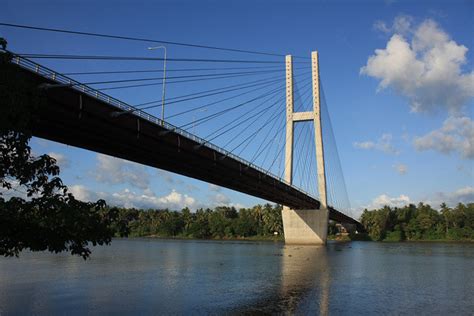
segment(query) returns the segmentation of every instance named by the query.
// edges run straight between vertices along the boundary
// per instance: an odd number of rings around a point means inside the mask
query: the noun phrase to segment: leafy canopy
[[[36,86],[22,77],[10,61],[12,56],[5,50],[7,41],[0,37],[0,45],[3,49],[0,53],[0,96],[1,104],[0,127],[0,255],[17,257],[22,250],[27,249],[34,251],[48,250],[52,252],[68,251],[75,255],[79,255],[86,259],[91,253],[89,245],[98,245],[109,244],[116,229],[122,237],[128,233],[126,224],[121,221],[115,223],[118,213],[117,209],[108,209],[104,200],[93,202],[83,202],[76,199],[68,190],[59,177],[60,170],[54,158],[47,155],[33,156],[29,144],[32,134],[32,128],[36,119],[35,114],[42,102],[48,102]]]

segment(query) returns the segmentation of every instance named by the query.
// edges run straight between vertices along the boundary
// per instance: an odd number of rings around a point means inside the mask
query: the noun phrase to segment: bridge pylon
[[[318,188],[320,197],[320,208],[316,210],[302,209],[294,209],[284,206],[282,212],[285,240],[286,244],[325,244],[327,240],[327,233],[329,217],[329,213],[327,205],[327,194],[323,139],[322,136],[319,73],[318,54],[315,50],[311,55],[312,79],[313,101],[313,107],[312,111],[302,112],[294,112],[293,79],[293,64],[291,55],[286,55],[286,123],[285,172],[285,181],[292,184],[293,170],[294,125],[296,122],[313,121],[315,133],[315,144],[316,152]]]

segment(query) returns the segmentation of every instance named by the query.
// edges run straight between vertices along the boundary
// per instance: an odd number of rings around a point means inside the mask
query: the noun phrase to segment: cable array
[[[348,195],[347,190],[336,141],[334,134],[330,114],[321,80],[320,88],[321,94],[321,108],[324,150],[326,166],[326,171],[329,195],[328,202],[331,206],[352,217],[352,211]]]
[[[112,97],[123,100],[139,109],[158,116],[164,106],[165,120],[222,148],[233,154],[237,155],[283,179],[284,171],[287,120],[286,116],[285,67],[284,55],[276,53],[143,38],[5,23],[0,22],[0,26],[17,28],[28,30],[112,40],[123,40],[140,43],[157,43],[184,48],[194,48],[218,51],[228,53],[224,58],[198,58],[194,54],[182,57],[185,51],[166,59],[155,55],[143,56],[97,55],[93,54],[32,53],[18,54],[23,57],[42,61],[80,83],[71,85],[90,86],[100,91],[107,91]],[[321,85],[321,108],[328,200],[329,205],[345,213],[351,210],[326,99]],[[294,139],[293,184],[318,199],[317,168],[314,123],[310,122],[295,122]],[[303,61],[295,61],[294,90],[294,112],[310,111],[312,107],[311,69],[306,57],[298,57]],[[232,54],[258,54],[260,59],[243,59]],[[166,78],[166,98],[162,99],[161,90]],[[163,68],[166,62],[166,74]]]

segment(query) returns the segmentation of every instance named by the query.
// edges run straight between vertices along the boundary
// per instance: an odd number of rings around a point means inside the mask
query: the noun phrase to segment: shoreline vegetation
[[[371,240],[380,241],[391,241],[395,242],[400,241],[474,241],[474,203],[458,203],[455,207],[451,208],[444,203],[440,205],[440,210],[435,210],[429,204],[420,203],[417,205],[411,204],[400,208],[396,207],[392,208],[387,206],[377,210],[364,210],[360,218],[360,221],[367,231],[367,235]]]
[[[119,215],[116,223],[117,227],[129,226],[129,237],[141,237],[166,239],[240,241],[270,241],[275,242],[284,241],[283,228],[280,205],[265,204],[238,210],[234,207],[220,206],[213,209],[199,209],[194,213],[186,207],[180,211],[141,209],[114,208]],[[370,210],[363,210],[360,220],[367,232],[346,234],[340,231],[340,227],[334,222],[330,221],[328,229],[328,240],[345,241],[358,240],[362,241],[405,242],[474,242],[474,203],[463,204],[459,203],[455,208],[449,208],[446,204],[442,204],[439,211],[434,209],[429,205],[420,202],[417,206],[412,204],[399,208],[386,206],[380,209]]]
[[[145,236],[125,237],[115,237],[124,239],[131,238],[137,238],[171,240],[209,241],[238,242],[242,241],[245,242],[284,242],[284,236],[276,236],[278,237],[270,236],[236,237],[230,238],[199,238],[176,236],[177,237],[170,236],[149,235]],[[434,240],[408,240],[392,241],[386,240],[376,241],[374,242],[391,243],[469,243],[474,243],[474,239],[464,240],[432,239]],[[368,241],[373,242],[375,241],[366,238],[362,239],[352,238],[348,235],[328,235],[328,241],[339,242],[362,241]]]

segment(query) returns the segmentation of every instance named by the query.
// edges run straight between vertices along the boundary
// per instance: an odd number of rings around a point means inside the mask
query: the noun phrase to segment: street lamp
[[[166,73],[166,64],[167,54],[167,50],[165,46],[158,46],[154,47],[148,47],[148,50],[164,49],[164,56],[163,75],[162,95],[162,115],[161,117],[162,121],[162,125],[164,125],[164,121],[165,119],[164,115],[165,107],[165,93]]]

